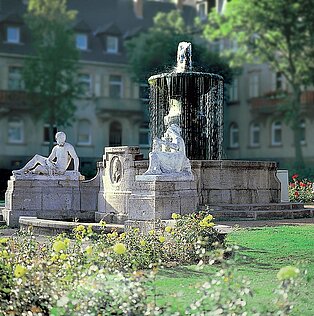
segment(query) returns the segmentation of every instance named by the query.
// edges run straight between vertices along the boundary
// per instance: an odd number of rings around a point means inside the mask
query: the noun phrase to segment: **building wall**
[[[81,62],[80,73],[89,74],[91,79],[91,84],[90,91],[82,99],[75,101],[77,108],[74,119],[69,127],[64,128],[58,127],[66,132],[68,141],[74,145],[81,160],[93,161],[94,160],[101,160],[104,146],[109,146],[110,128],[110,123],[117,122],[121,124],[122,132],[122,141],[121,145],[137,145],[139,142],[139,132],[143,117],[138,84],[131,80],[130,74],[125,64],[113,65],[102,63],[93,63]],[[40,121],[35,121],[30,115],[26,106],[9,108],[4,106],[0,106],[1,115],[0,118],[0,169],[5,168],[14,168],[19,166],[18,161],[22,164],[31,156],[37,153],[44,155],[48,155],[48,143],[44,143],[43,138],[44,122]],[[23,66],[23,56],[14,57],[13,56],[0,54],[0,91],[9,92],[8,81],[9,66]],[[23,125],[23,141],[16,144],[10,143],[8,137],[9,119],[16,116],[22,119]],[[110,85],[109,81],[110,75],[120,75],[122,80],[121,98],[114,98],[110,97]],[[90,144],[85,144],[80,143],[78,138],[79,126],[82,120],[90,124]],[[147,154],[148,146],[142,150]]]
[[[283,86],[279,89],[276,86],[276,74],[270,70],[266,64],[258,64],[254,65],[244,65],[241,73],[236,79],[238,82],[237,92],[238,96],[235,101],[230,94],[225,110],[225,156],[230,159],[269,160],[274,160],[281,163],[282,167],[294,162],[295,149],[292,130],[286,121],[279,105],[283,100],[278,91],[282,90],[288,93],[290,90],[288,85],[284,80],[279,84]],[[308,92],[310,96],[306,101],[302,102],[301,109],[304,122],[304,139],[302,142],[302,150],[306,162],[310,167],[314,162],[314,148],[311,144],[311,136],[314,131],[313,120],[314,118],[313,111],[310,110],[313,105],[313,89],[308,88]],[[281,143],[274,142],[274,127],[272,127],[275,122],[281,122]],[[254,98],[250,95],[250,87],[254,74],[258,75],[257,94]],[[259,124],[259,143],[252,143],[252,132],[251,127],[254,123]],[[231,133],[231,127],[234,122],[238,127],[238,145],[233,143]]]

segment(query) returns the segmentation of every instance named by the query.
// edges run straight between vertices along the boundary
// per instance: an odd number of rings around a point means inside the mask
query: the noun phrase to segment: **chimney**
[[[142,19],[143,17],[143,1],[145,0],[133,0],[133,4],[134,12],[136,17]]]

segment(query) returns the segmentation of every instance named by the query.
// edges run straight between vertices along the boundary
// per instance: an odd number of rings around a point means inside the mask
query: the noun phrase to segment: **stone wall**
[[[50,177],[37,175],[29,179],[17,179],[13,176],[9,179],[5,199],[5,208],[3,211],[4,218],[7,224],[11,227],[17,227],[19,224],[19,217],[24,216],[39,217],[37,218],[46,219],[94,222],[95,218],[95,213],[98,209],[98,194],[100,190],[102,178],[101,176],[103,171],[100,165],[95,179],[85,181],[79,178],[75,179],[71,176],[71,171],[67,171],[63,176]]]
[[[275,162],[252,161],[224,160],[195,160],[191,162],[193,174],[194,174],[199,198],[199,205],[217,206],[224,204],[255,204],[280,203],[280,183],[276,176],[277,166]],[[147,170],[148,165],[148,161],[135,161],[134,166],[136,169],[136,174],[141,174]]]

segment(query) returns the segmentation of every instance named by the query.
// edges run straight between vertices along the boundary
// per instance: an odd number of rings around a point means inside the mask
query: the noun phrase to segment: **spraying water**
[[[178,44],[177,63],[176,70],[173,72],[160,74],[150,77],[148,81],[150,85],[150,126],[152,137],[161,137],[169,120],[175,121],[182,128],[182,136],[185,142],[187,157],[193,160],[220,160],[222,156],[223,126],[223,78],[215,74],[192,71],[192,48],[191,43],[183,42]],[[169,118],[169,113],[177,113]],[[164,118],[167,117],[166,123]]]

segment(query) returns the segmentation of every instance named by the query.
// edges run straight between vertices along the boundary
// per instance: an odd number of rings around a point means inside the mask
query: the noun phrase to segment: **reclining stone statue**
[[[57,132],[55,136],[56,141],[57,145],[53,147],[51,154],[47,157],[36,154],[22,169],[12,171],[13,175],[38,174],[53,176],[54,175],[63,175],[69,166],[72,159],[74,163],[74,171],[78,172],[79,164],[79,160],[74,148],[71,144],[65,142],[66,140],[66,134],[63,132]]]
[[[157,138],[153,139],[153,146],[152,150],[149,155],[149,169],[143,174],[146,175],[179,174],[190,176],[191,174],[192,176],[191,167],[189,160],[186,156],[184,139],[181,136],[181,128],[176,124],[170,124],[167,129],[164,135],[161,139]]]

